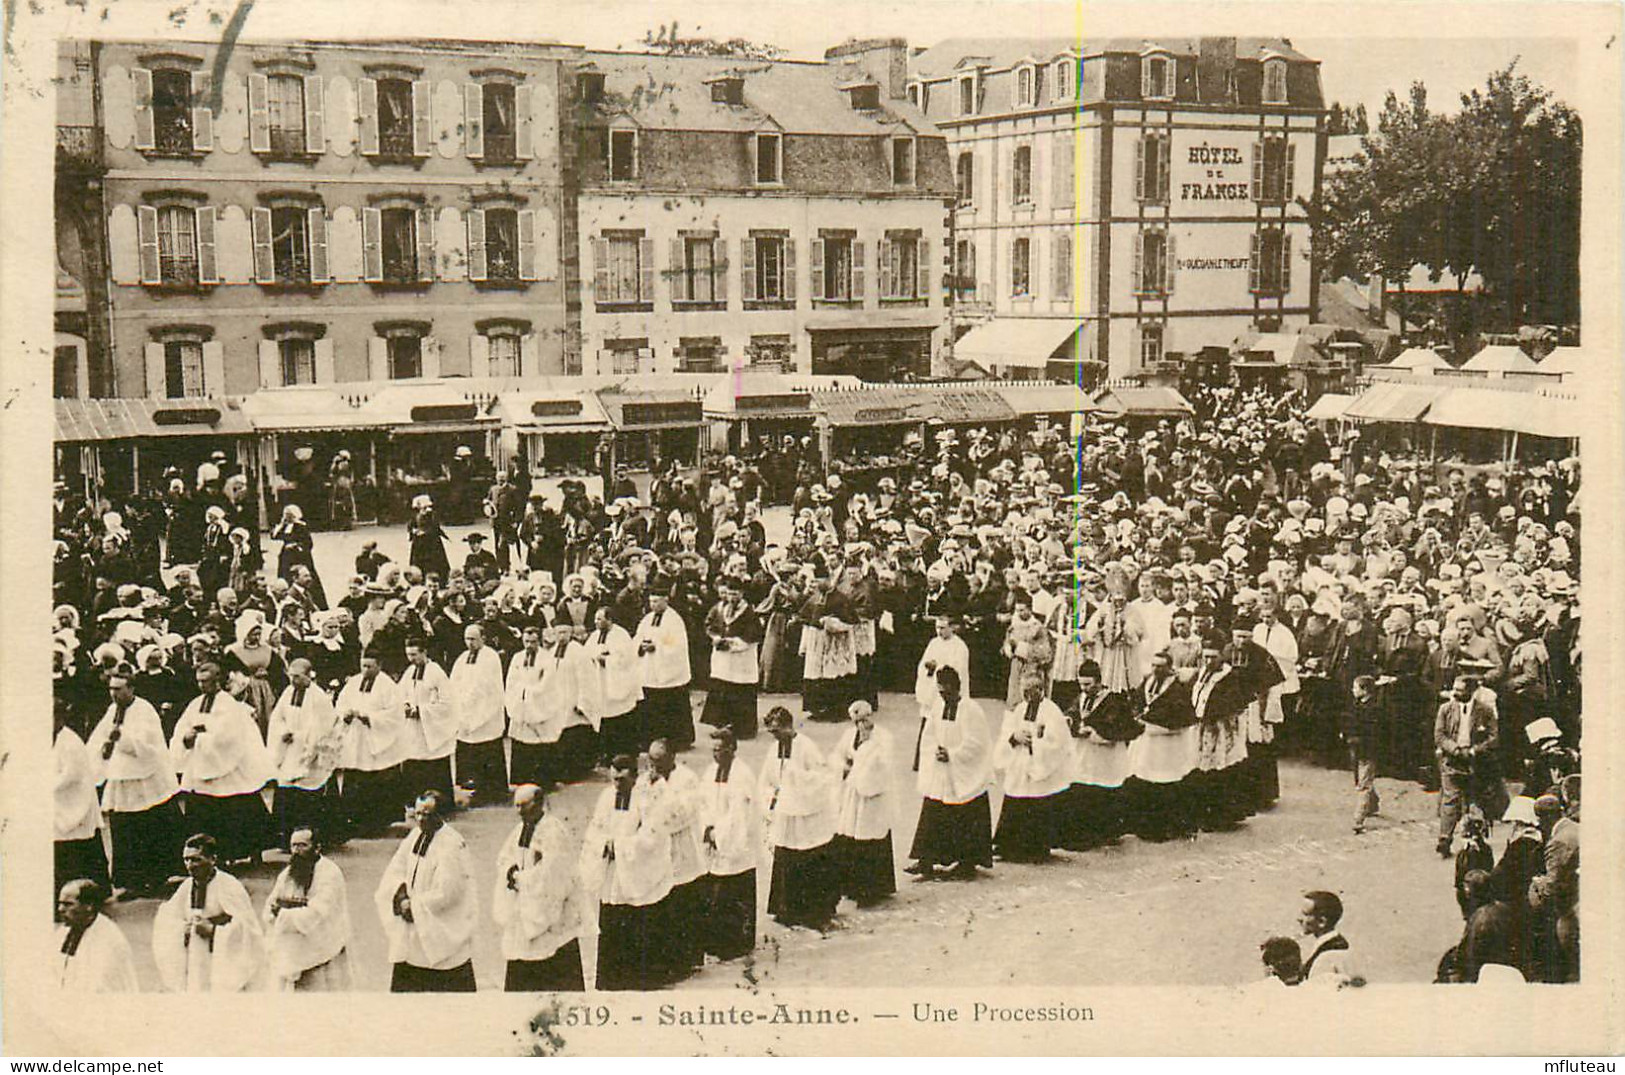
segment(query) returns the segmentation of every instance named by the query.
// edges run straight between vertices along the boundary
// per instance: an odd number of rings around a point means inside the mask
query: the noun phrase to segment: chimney
[[[1367,285],[1367,294],[1368,308],[1370,315],[1380,323],[1384,320],[1386,313],[1387,298],[1386,283],[1380,273],[1374,272],[1370,275]]]
[[[864,72],[877,81],[886,97],[895,100],[906,98],[909,49],[906,39],[901,38],[854,40],[826,49],[825,62],[849,61],[857,64]]]
[[[1197,79],[1198,101],[1205,103],[1222,103],[1230,101],[1233,96],[1233,84],[1236,61],[1237,40],[1233,37],[1201,37],[1199,41]]]

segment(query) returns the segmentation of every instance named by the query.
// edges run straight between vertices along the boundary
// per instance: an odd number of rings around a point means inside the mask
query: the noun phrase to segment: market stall
[[[629,470],[653,470],[675,460],[686,470],[701,466],[705,418],[703,404],[693,392],[680,389],[637,390],[631,386],[602,390],[596,394],[612,430],[608,467],[626,466]]]
[[[377,417],[367,415],[333,389],[319,386],[263,389],[243,399],[242,408],[254,430],[265,462],[265,498],[275,516],[289,503],[298,504],[313,529],[376,521],[379,516],[378,444],[387,434],[387,425]],[[350,502],[345,502],[344,480],[348,477]]]
[[[401,521],[407,517],[411,501],[420,494],[428,494],[437,506],[442,523],[472,522],[479,517],[479,505],[494,477],[500,420],[490,409],[469,396],[463,385],[450,381],[393,382],[376,393],[357,409],[370,421],[378,422],[388,433],[379,444],[377,468],[382,490],[380,521]]]
[[[1152,425],[1167,419],[1175,420],[1194,414],[1194,409],[1190,403],[1177,389],[1163,386],[1127,386],[1106,386],[1096,392],[1090,403],[1089,412],[1106,421],[1122,423],[1132,427]]]
[[[826,459],[841,460],[846,474],[889,465],[890,457],[898,455],[909,434],[923,435],[924,428],[935,415],[934,392],[922,388],[877,385],[860,388],[813,392],[812,403],[819,416],[818,424],[820,445]]]
[[[596,463],[602,439],[611,431],[610,423],[594,392],[553,389],[510,391],[498,396],[490,412],[499,420],[499,459],[504,466],[517,462],[527,467],[532,479],[559,479],[597,474]]]
[[[261,465],[251,425],[237,400],[222,398],[158,400],[138,399],[55,399],[55,463],[57,479],[83,490],[87,498],[102,495],[122,497],[137,491],[156,490],[167,467],[178,467],[190,487],[195,485],[197,468],[216,451],[224,451],[231,465],[250,476],[251,485],[257,487]]]
[[[776,445],[783,436],[814,438],[818,413],[812,406],[811,392],[781,374],[764,371],[739,371],[716,383],[704,396],[702,411],[708,430],[709,451],[737,455],[746,444],[753,444],[766,436]]]
[[[1434,455],[1444,450],[1473,462],[1496,460],[1555,460],[1577,453],[1578,440],[1584,420],[1583,405],[1578,399],[1530,392],[1476,387],[1459,387],[1446,390],[1421,420],[1431,428]]]

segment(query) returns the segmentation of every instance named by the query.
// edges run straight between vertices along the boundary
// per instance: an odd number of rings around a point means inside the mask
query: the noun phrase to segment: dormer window
[[[922,97],[921,85],[918,83],[912,83],[907,88],[906,92],[908,101],[916,107],[921,107]]]
[[[894,186],[912,186],[914,182],[915,168],[915,139],[911,137],[896,137],[891,140],[892,160],[892,178]]]
[[[736,106],[744,104],[743,89],[744,82],[742,78],[730,76],[709,80],[712,102]]]
[[[1158,50],[1141,55],[1141,97],[1148,100],[1172,100],[1175,95],[1175,77],[1176,71],[1174,59],[1170,54]]]
[[[853,110],[862,111],[870,111],[877,110],[880,104],[879,93],[879,85],[872,83],[864,83],[846,87]]]
[[[976,114],[976,81],[974,76],[965,76],[959,80],[959,114],[963,116]]]
[[[637,131],[633,129],[614,129],[609,132],[608,145],[608,164],[609,178],[614,181],[629,181],[637,179]]]
[[[782,182],[782,136],[777,133],[758,133],[755,138],[755,175],[757,184],[777,184]]]
[[[1033,106],[1036,102],[1036,68],[1030,65],[1024,65],[1017,70],[1017,104],[1021,107]]]
[[[598,71],[581,71],[579,75],[579,82],[582,101],[590,104],[595,104],[603,99],[605,88],[605,74]]]
[[[1287,79],[1287,60],[1277,57],[1264,60],[1263,69],[1264,73],[1262,95],[1262,103],[1267,104],[1284,105],[1288,103]]]
[[[1054,95],[1056,99],[1062,101],[1073,100],[1076,96],[1076,66],[1074,61],[1070,59],[1061,59],[1054,64]]]

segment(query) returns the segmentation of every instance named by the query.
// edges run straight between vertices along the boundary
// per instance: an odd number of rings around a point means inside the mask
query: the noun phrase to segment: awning
[[[529,434],[601,432],[609,428],[609,422],[594,392],[543,391],[519,391],[500,394],[490,412],[507,428]]]
[[[1019,416],[1002,395],[990,387],[966,387],[968,388],[931,389],[929,398],[933,405],[933,423],[943,425],[962,425],[1007,422],[1016,420]]]
[[[158,400],[139,398],[116,399],[55,399],[55,440],[59,443],[81,443],[181,436],[251,436],[254,430],[235,399],[213,398]]]
[[[1091,406],[1089,395],[1077,384],[1001,383],[991,386],[1019,416],[1048,415],[1087,412]]]
[[[500,420],[459,385],[447,382],[428,381],[424,382],[391,384],[379,391],[358,410],[366,417],[398,434],[476,432],[496,428]]]
[[[1306,411],[1305,418],[1309,420],[1330,421],[1342,418],[1355,397],[1349,394],[1333,393],[1325,393]]]
[[[875,387],[813,393],[812,403],[833,428],[919,424],[932,420],[937,414],[932,391],[876,385]]]
[[[743,419],[802,419],[815,417],[810,391],[778,373],[766,371],[736,371],[720,380],[704,397],[703,413],[708,416]]]
[[[1129,415],[1151,417],[1177,417],[1194,413],[1194,408],[1182,394],[1173,388],[1158,386],[1142,387],[1127,386],[1103,389],[1095,394],[1090,410],[1114,417]]]
[[[982,365],[1033,367],[1042,368],[1060,348],[1082,329],[1083,323],[1075,317],[1029,318],[997,318],[972,329],[953,344],[953,357],[960,361],[974,361]]]
[[[1510,345],[1490,345],[1483,348],[1462,365],[1462,369],[1471,371],[1493,373],[1520,372],[1532,372],[1538,369],[1537,363],[1518,347]]]
[[[1429,410],[1424,420],[1429,425],[1510,432],[1555,439],[1578,438],[1583,423],[1582,404],[1574,399],[1538,395],[1533,393],[1476,388],[1451,388]]]
[[[1409,348],[1386,364],[1383,368],[1398,370],[1409,370],[1425,372],[1442,368],[1449,369],[1449,363],[1431,349],[1419,348]]]
[[[1373,386],[1350,403],[1343,413],[1343,418],[1364,421],[1412,423],[1420,421],[1430,408],[1448,389],[1442,386],[1417,384],[1408,382],[1384,382]]]
[[[650,431],[668,429],[694,429],[704,424],[703,403],[690,392],[669,389],[662,391],[599,391],[597,398],[610,424],[619,431]]]
[[[290,433],[340,431],[384,428],[387,423],[363,413],[335,391],[319,387],[297,387],[278,389],[263,389],[243,399],[242,410],[257,433]]]

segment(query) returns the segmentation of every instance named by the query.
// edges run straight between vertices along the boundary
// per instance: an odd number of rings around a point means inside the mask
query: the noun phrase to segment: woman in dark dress
[[[432,502],[426,495],[414,499],[415,514],[407,526],[410,545],[409,563],[420,570],[425,576],[436,575],[443,581],[450,576],[450,566],[445,547],[447,536],[437,520]]]

